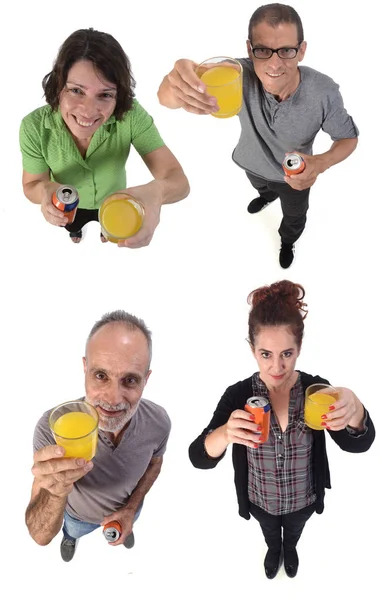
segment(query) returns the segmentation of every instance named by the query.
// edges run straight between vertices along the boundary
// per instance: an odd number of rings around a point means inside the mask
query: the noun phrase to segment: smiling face
[[[116,85],[105,80],[101,73],[97,72],[92,62],[85,60],[80,60],[73,65],[69,71],[66,83],[59,96],[59,107],[64,121],[74,138],[80,140],[89,140],[98,128],[110,118],[114,111],[116,105],[117,89]]]
[[[261,328],[255,339],[255,345],[252,350],[259,367],[260,377],[268,389],[274,389],[288,384],[295,376],[295,365],[300,352],[293,334],[289,326],[279,326],[275,327],[265,327]]]
[[[298,64],[304,57],[306,49],[306,42],[302,42],[295,58],[291,59],[282,59],[275,53],[268,59],[258,59],[254,57],[251,47],[266,48],[276,49],[283,48],[296,48],[299,42],[297,32],[297,25],[289,23],[282,23],[275,27],[270,26],[265,22],[261,22],[255,26],[252,30],[251,40],[247,41],[248,56],[252,60],[256,74],[262,83],[266,91],[276,96],[282,97],[291,94],[298,87],[300,79]]]
[[[99,417],[99,429],[118,435],[131,419],[138,408],[143,391],[151,372],[149,368],[149,349],[145,335],[139,329],[131,330],[121,323],[113,323],[101,327],[88,342],[86,356],[83,360],[85,375],[86,400],[97,410]]]

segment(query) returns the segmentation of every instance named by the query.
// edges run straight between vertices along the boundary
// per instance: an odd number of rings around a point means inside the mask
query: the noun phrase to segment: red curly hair
[[[253,348],[255,345],[255,339],[261,328],[266,327],[289,326],[295,338],[295,342],[300,349],[304,331],[304,320],[308,312],[306,308],[306,304],[303,300],[305,296],[305,289],[300,285],[287,280],[283,280],[267,286],[260,287],[250,293],[247,300],[251,307],[248,324],[249,330],[249,342]]]

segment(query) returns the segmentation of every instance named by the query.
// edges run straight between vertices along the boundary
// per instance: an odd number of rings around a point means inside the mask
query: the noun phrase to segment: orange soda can
[[[120,537],[122,533],[122,529],[121,524],[117,521],[111,521],[104,526],[103,530],[103,534],[105,538],[109,543],[117,541]]]
[[[267,442],[269,435],[270,423],[271,407],[270,403],[266,398],[258,396],[253,396],[247,400],[244,409],[246,411],[253,415],[255,420],[254,421],[257,425],[261,425],[261,435],[259,441],[261,443]]]
[[[299,154],[295,153],[290,153],[286,155],[282,165],[284,171],[287,176],[294,175],[298,174],[304,171],[306,165],[304,160]]]
[[[69,185],[62,185],[53,193],[52,198],[52,202],[55,207],[59,210],[63,212],[65,217],[69,220],[67,224],[73,223],[76,215],[77,209],[79,202],[79,198],[78,191],[73,187]]]

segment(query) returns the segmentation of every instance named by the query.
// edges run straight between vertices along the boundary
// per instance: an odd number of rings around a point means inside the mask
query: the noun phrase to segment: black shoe
[[[127,537],[125,540],[123,545],[128,549],[134,548],[133,547],[135,543],[134,534],[132,531]]]
[[[268,550],[264,562],[264,567],[266,576],[269,580],[275,578],[283,562],[283,550],[281,549],[280,551]]]
[[[66,562],[70,562],[72,559],[75,553],[77,545],[79,540],[77,539],[73,541],[69,539],[64,536],[62,540],[60,548],[61,554],[62,559]]]
[[[296,576],[298,569],[299,561],[297,551],[295,548],[290,550],[285,550],[284,565],[285,571],[288,577],[292,578]]]
[[[281,247],[279,257],[279,262],[281,267],[285,269],[289,267],[292,263],[294,258],[294,245],[289,243],[286,243],[282,241],[281,243]]]
[[[259,212],[268,206],[270,203],[261,196],[251,201],[247,208],[248,212],[252,214],[258,213]]]

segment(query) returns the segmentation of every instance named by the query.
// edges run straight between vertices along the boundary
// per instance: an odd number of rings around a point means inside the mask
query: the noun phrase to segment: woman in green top
[[[98,219],[98,208],[107,196],[117,191],[126,191],[142,203],[145,209],[145,219],[142,229],[134,236],[119,245],[135,248],[148,245],[159,222],[161,206],[181,200],[189,194],[188,182],[179,163],[160,137],[152,119],[134,98],[134,82],[129,60],[118,42],[111,35],[90,29],[76,31],[68,37],[60,49],[52,71],[42,80],[47,105],[37,109],[23,119],[20,130],[20,143],[23,160],[23,188],[25,196],[32,202],[40,205],[45,219],[53,225],[67,227],[73,242],[80,242],[82,235],[82,228],[87,222]],[[71,185],[78,189],[80,201],[74,224],[68,225],[66,216],[52,205],[52,194],[62,184]],[[150,183],[126,189],[125,165],[132,144],[154,177]]]

